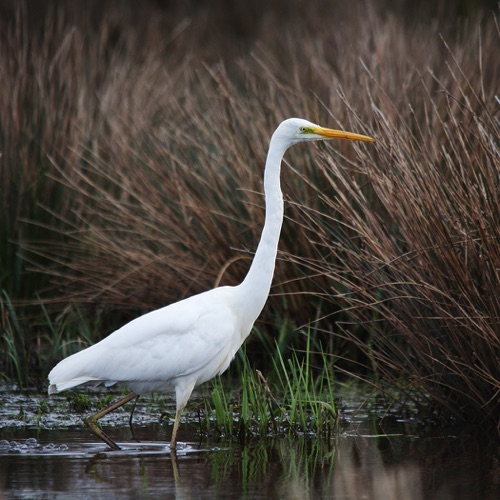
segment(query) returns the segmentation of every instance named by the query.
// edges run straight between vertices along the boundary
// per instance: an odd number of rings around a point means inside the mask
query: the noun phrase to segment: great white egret
[[[283,217],[283,199],[280,187],[281,161],[286,150],[298,142],[331,139],[375,141],[368,136],[325,128],[303,119],[291,118],[282,122],[272,135],[264,171],[264,183],[266,214],[262,235],[249,271],[242,283],[237,286],[221,286],[145,314],[123,326],[98,343],[66,358],[56,365],[49,374],[49,395],[82,385],[100,385],[111,386],[117,384],[127,386],[132,392],[111,406],[87,418],[86,423],[92,432],[116,451],[120,447],[102,431],[97,422],[103,416],[142,394],[159,391],[176,390],[176,414],[169,448],[175,453],[180,418],[194,387],[207,381],[226,370],[235,354],[249,334],[268,297],[272,280]]]

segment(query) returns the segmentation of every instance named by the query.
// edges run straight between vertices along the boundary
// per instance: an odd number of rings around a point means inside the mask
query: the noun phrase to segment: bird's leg
[[[176,386],[176,414],[171,439],[170,446],[170,450],[172,454],[176,455],[177,434],[180,423],[181,416],[184,409],[191,394],[195,384],[194,382],[190,382],[185,385],[181,385]]]
[[[178,428],[179,426],[182,413],[182,408],[180,411],[179,408],[176,412],[175,420],[171,438],[170,447],[171,453],[176,454],[177,436]]]
[[[111,449],[116,450],[120,450],[120,447],[110,438],[106,435],[98,425],[98,420],[112,411],[122,406],[131,400],[138,397],[137,393],[132,392],[112,405],[106,408],[87,418],[85,421],[86,426],[100,439],[106,443]]]
[[[135,411],[138,399],[139,399],[139,395],[137,395],[133,403],[133,406],[130,414],[129,421],[129,425],[132,437],[135,441],[138,441],[135,436],[135,434],[132,423],[133,415]]]

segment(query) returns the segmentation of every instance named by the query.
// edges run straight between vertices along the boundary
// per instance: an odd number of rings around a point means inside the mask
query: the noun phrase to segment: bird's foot
[[[97,437],[106,443],[111,449],[116,451],[121,449],[110,437],[106,435],[102,429],[100,428],[94,415],[84,420],[86,426],[88,427],[90,431],[94,433]]]

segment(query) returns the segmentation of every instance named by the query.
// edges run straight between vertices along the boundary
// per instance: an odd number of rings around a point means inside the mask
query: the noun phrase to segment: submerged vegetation
[[[414,2],[401,2],[412,15],[404,16],[381,1],[307,9],[299,2],[284,15],[272,5],[265,16],[251,17],[237,37],[236,28],[213,30],[224,17],[201,6],[196,17],[182,9],[162,9],[157,2],[139,6],[131,2],[79,5],[61,2],[38,20],[24,3],[1,16],[0,45],[0,210],[0,373],[22,386],[45,383],[46,375],[57,360],[99,340],[112,329],[138,314],[219,284],[235,284],[243,278],[258,240],[263,220],[262,171],[270,134],[281,120],[293,115],[376,137],[375,145],[333,143],[289,151],[282,171],[287,213],[271,298],[246,349],[252,366],[262,371],[245,373],[250,387],[264,389],[271,373],[275,379],[256,404],[260,432],[271,432],[295,411],[300,419],[303,401],[309,399],[307,414],[329,419],[335,412],[316,396],[332,390],[331,374],[360,378],[380,389],[397,390],[402,401],[412,401],[421,419],[449,419],[496,424],[499,392],[500,270],[499,79],[497,10],[469,12],[466,19],[436,5],[432,24],[424,20]],[[223,421],[235,403],[216,388],[207,408],[220,413],[220,432],[235,433],[235,423]],[[242,391],[237,402],[240,420],[248,420],[251,391]],[[275,387],[281,387],[282,416],[273,400]],[[272,26],[280,18],[280,37]]]

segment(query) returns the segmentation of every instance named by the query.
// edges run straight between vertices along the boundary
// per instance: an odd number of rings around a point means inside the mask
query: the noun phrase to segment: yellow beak
[[[312,128],[312,132],[323,137],[331,139],[355,140],[362,141],[371,142],[375,142],[375,139],[367,136],[350,132],[343,131],[319,127]]]

